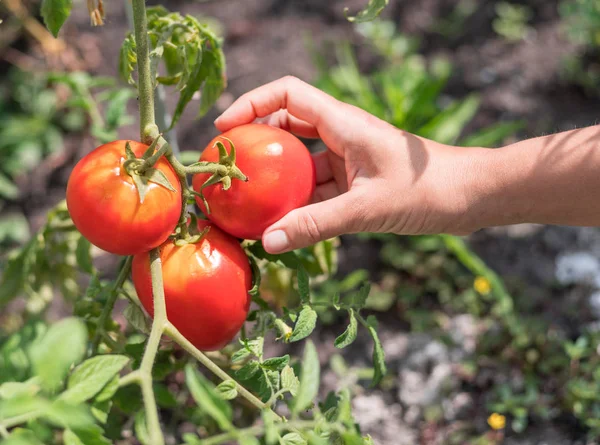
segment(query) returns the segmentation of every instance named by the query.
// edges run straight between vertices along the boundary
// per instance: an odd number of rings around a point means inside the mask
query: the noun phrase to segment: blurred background
[[[353,404],[360,427],[379,444],[481,443],[496,438],[506,444],[593,444],[600,433],[600,233],[597,229],[525,225],[485,230],[465,240],[447,237],[354,236],[341,239],[337,276],[319,283],[317,291],[323,294],[355,288],[366,277],[374,283],[368,306],[378,316],[389,373],[379,388],[367,389],[371,344],[365,336],[342,352],[332,346],[343,325],[333,314],[315,337],[326,368],[322,391],[349,386],[356,395]],[[364,0],[206,0],[161,2],[169,9],[201,17],[223,36],[229,84],[213,110],[203,120],[194,120],[194,105],[185,113],[175,136],[184,159],[191,163],[216,133],[211,121],[241,94],[257,86],[291,73],[404,129],[446,143],[495,147],[521,139],[598,123],[600,108],[600,2],[593,0],[529,0],[517,2],[486,0],[391,0],[378,21],[357,26],[345,20],[344,7],[354,11],[364,6]],[[137,137],[135,92],[118,76],[119,48],[130,26],[123,2],[106,2],[104,26],[92,27],[85,3],[75,2],[74,12],[56,41],[40,24],[37,1],[4,0],[0,6],[0,265],[3,275],[0,290],[0,329],[9,332],[21,323],[23,313],[50,305],[48,318],[59,319],[69,305],[55,295],[79,292],[73,265],[63,265],[58,286],[28,280],[24,263],[10,270],[6,259],[28,243],[46,223],[48,211],[64,198],[67,178],[75,162],[104,140]],[[102,274],[111,276],[117,260],[100,254],[96,259]],[[268,288],[275,301],[285,302],[286,289]],[[175,105],[167,93],[165,100],[168,110]],[[59,247],[49,258],[65,253]],[[311,150],[324,148],[311,141]]]

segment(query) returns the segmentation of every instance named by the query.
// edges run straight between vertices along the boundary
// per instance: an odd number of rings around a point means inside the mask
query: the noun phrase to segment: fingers
[[[262,241],[267,252],[274,254],[305,247],[312,245],[320,241],[347,233],[357,233],[365,224],[365,206],[360,196],[353,192],[349,192],[332,199],[293,210],[265,231]]]
[[[256,119],[270,115],[282,109],[286,109],[288,114],[313,126],[317,133],[330,148],[335,149],[344,135],[348,132],[348,128],[361,125],[360,119],[352,114],[349,108],[332,97],[316,88],[294,77],[288,76],[257,88],[243,95],[234,102],[214,123],[221,133],[237,126],[253,122]],[[308,127],[302,125],[299,129],[308,131]],[[290,125],[296,124],[297,120],[290,120]]]
[[[333,172],[330,161],[327,151],[322,151],[324,152],[319,152],[312,155],[313,160],[315,165],[316,175],[316,181],[317,185],[322,184],[329,181],[333,178]]]
[[[314,139],[319,138],[319,135],[316,129],[313,125],[306,122],[291,115],[285,110],[280,110],[265,117],[256,119],[255,122],[262,123],[283,129],[300,137]]]

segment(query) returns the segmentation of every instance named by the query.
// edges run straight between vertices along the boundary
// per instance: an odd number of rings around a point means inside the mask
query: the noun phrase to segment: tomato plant
[[[249,291],[252,286],[252,275],[248,258],[237,240],[206,221],[198,220],[198,229],[205,232],[198,242],[178,245],[173,241],[167,241],[160,250],[164,283],[167,316],[171,323],[192,343],[200,350],[217,350],[228,344],[238,332],[246,319],[250,303]],[[135,255],[132,266],[132,277],[139,298],[145,309],[153,316],[152,282],[150,272],[150,258],[148,252]]]
[[[136,185],[135,181],[143,181],[126,172],[125,163],[127,161],[126,146],[128,142],[134,154],[140,157],[148,149],[147,145],[132,141],[115,141],[100,146],[80,160],[75,167],[70,177],[67,188],[67,206],[72,219],[78,230],[92,243],[98,247],[109,252],[122,255],[131,255],[149,251],[163,243],[175,228],[181,214],[181,188],[174,170],[164,158],[158,160],[153,171],[159,171],[172,185],[170,189],[158,183],[148,181],[140,186],[146,187],[143,197]]]
[[[281,129],[262,124],[247,124],[232,129],[212,140],[201,154],[200,161],[215,162],[219,159],[219,148],[217,143],[225,144],[230,143],[235,149],[237,166],[248,178],[248,182],[234,182],[229,189],[218,184],[209,184],[209,174],[197,174],[193,179],[193,185],[196,192],[204,196],[204,201],[201,196],[196,197],[197,203],[207,215],[209,219],[224,230],[239,238],[258,240],[266,229],[290,211],[309,203],[315,188],[315,166],[309,151],[301,141],[293,135]]]

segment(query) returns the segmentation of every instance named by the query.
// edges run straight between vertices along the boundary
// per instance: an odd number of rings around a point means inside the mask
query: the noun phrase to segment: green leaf
[[[60,397],[61,400],[74,404],[82,403],[92,398],[97,394],[126,366],[129,361],[128,357],[121,355],[100,355],[87,360],[76,368],[69,378],[67,388],[68,388]]]
[[[370,291],[371,287],[369,283],[365,283],[353,297],[353,301],[352,304],[357,308],[361,308],[365,307]]]
[[[150,332],[150,327],[148,318],[145,314],[140,307],[133,303],[129,302],[123,311],[124,316],[130,325],[134,327],[137,330],[143,333],[148,335]]]
[[[144,177],[147,181],[155,183],[173,192],[176,192],[176,190],[162,171],[158,169],[154,168],[150,168],[145,172]]]
[[[297,256],[294,252],[289,252],[282,254],[276,255],[267,253],[264,249],[261,242],[259,241],[246,248],[257,258],[267,260],[274,263],[278,263],[282,265],[291,269],[298,269],[299,260]]]
[[[39,392],[40,388],[37,378],[32,378],[25,382],[7,382],[1,385],[0,386],[0,399],[9,399],[18,397],[23,396],[34,396]]]
[[[379,384],[382,378],[387,372],[385,361],[385,355],[376,330],[378,324],[376,318],[371,314],[367,319],[365,324],[374,342],[373,356],[372,357],[374,368],[374,376],[371,384],[373,387]]]
[[[305,269],[301,264],[298,268],[297,272],[298,290],[302,303],[306,304],[310,302],[310,297],[309,276]]]
[[[10,437],[6,439],[1,442],[0,441],[1,445],[44,445],[37,437],[33,431],[20,428],[11,431]]]
[[[299,388],[300,382],[296,375],[294,373],[293,369],[289,366],[285,366],[281,373],[281,388],[289,391],[293,395],[291,396],[296,396]]]
[[[63,441],[64,445],[86,445],[70,430],[68,429],[64,431],[63,437]]]
[[[384,8],[389,4],[389,0],[370,0],[366,8],[361,11],[354,16],[348,16],[348,8],[345,8],[344,11],[346,17],[350,22],[359,23],[371,21],[378,17]]]
[[[57,37],[60,30],[64,23],[70,15],[72,7],[72,0],[42,0],[41,13],[46,26],[55,37]]]
[[[16,417],[30,413],[43,413],[49,406],[49,402],[45,399],[37,396],[27,395],[21,395],[21,396],[5,400],[0,400],[0,420],[4,420],[9,418]]]
[[[0,173],[0,196],[7,199],[16,199],[19,194],[19,190],[17,186],[8,178],[4,174]]]
[[[228,403],[219,396],[213,385],[189,363],[185,368],[186,383],[194,399],[202,411],[212,418],[218,424],[220,428],[226,431],[233,429],[233,425],[231,421],[232,411]]]
[[[251,352],[247,349],[244,347],[234,353],[231,357],[231,362],[235,364],[243,361],[249,357],[251,356]]]
[[[63,441],[64,445],[85,445],[72,431],[67,429],[64,433],[63,436]]]
[[[137,439],[139,440],[142,445],[151,445],[151,439],[147,427],[145,412],[140,410],[135,417],[134,427]]]
[[[289,342],[293,342],[301,340],[305,338],[311,334],[315,327],[317,319],[317,312],[308,305],[304,305],[299,315],[293,330],[292,334],[289,339]]]
[[[103,436],[103,430],[97,425],[93,424],[83,428],[72,428],[73,431],[82,442],[86,445],[111,445],[114,443]]]
[[[87,428],[95,424],[94,419],[86,405],[75,405],[67,403],[61,400],[57,400],[50,405],[48,409],[44,413],[44,417],[49,421],[57,426],[74,430],[83,429]]]
[[[265,431],[265,442],[269,445],[275,444],[279,437],[278,431],[275,427],[275,423],[277,420],[276,414],[270,410],[265,409],[261,412]]]
[[[290,356],[286,354],[285,356],[280,357],[276,357],[265,360],[261,365],[261,368],[275,371],[279,371],[283,369],[288,364],[290,360]]]
[[[283,445],[307,445],[308,442],[299,434],[295,432],[291,432],[293,433],[288,433],[283,436],[280,440],[280,444]]]
[[[77,262],[81,269],[88,274],[92,274],[94,270],[90,249],[91,249],[91,244],[85,237],[81,236],[78,241],[76,249],[76,256]]]
[[[204,56],[204,61],[208,60],[209,66],[209,71],[202,89],[200,108],[198,113],[198,117],[202,117],[207,113],[217,100],[225,88],[226,84],[225,75],[225,58],[220,48],[216,48]]]
[[[341,335],[335,339],[334,344],[337,348],[343,348],[349,345],[354,342],[357,336],[357,322],[355,314],[353,309],[349,309],[348,311],[350,319],[349,320],[349,324],[345,331]]]
[[[251,361],[246,364],[241,368],[234,373],[237,379],[244,380],[248,380],[256,374],[260,368],[259,362],[255,361]]]
[[[104,424],[108,421],[108,415],[113,404],[112,400],[106,400],[101,402],[95,401],[90,408],[92,414],[97,421]]]
[[[320,364],[317,352],[313,342],[309,340],[307,340],[302,361],[302,369],[300,377],[300,383],[297,395],[294,400],[292,407],[292,413],[298,413],[310,407],[313,403],[318,394],[320,379]]]
[[[43,338],[32,345],[29,352],[33,373],[40,377],[42,386],[51,391],[56,390],[61,385],[71,366],[78,364],[84,358],[88,334],[86,326],[82,321],[76,318],[67,318],[50,327]]]
[[[237,394],[237,389],[235,381],[231,380],[225,380],[219,384],[216,388],[217,391],[224,400],[231,400],[237,397],[238,393]]]
[[[261,278],[262,278],[260,269],[254,257],[249,255],[250,266],[251,264],[252,278],[252,287],[248,293],[253,297],[259,296],[259,291],[261,282]]]
[[[125,39],[121,47],[119,57],[119,73],[123,79],[132,85],[136,85],[132,75],[137,63],[137,58],[135,40],[133,35],[131,32]]]
[[[96,402],[102,402],[107,401],[112,399],[114,395],[119,389],[119,384],[120,380],[119,375],[115,375],[104,387],[96,396],[95,399]]]
[[[158,383],[153,386],[156,399],[159,406],[166,408],[174,408],[179,404],[174,394],[170,392],[168,388],[164,385]]]
[[[241,445],[260,445],[260,441],[256,438],[252,436],[240,436],[238,439],[238,444]]]
[[[457,102],[449,106],[417,131],[419,135],[444,144],[454,144],[460,135],[466,124],[473,118],[479,107],[480,101],[476,95],[469,95],[466,99]]]

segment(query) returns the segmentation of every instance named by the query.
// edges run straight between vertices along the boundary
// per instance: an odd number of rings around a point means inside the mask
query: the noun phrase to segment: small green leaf
[[[61,400],[57,400],[50,405],[48,409],[44,413],[44,418],[53,424],[60,427],[72,429],[74,431],[87,428],[95,424],[94,419],[86,405],[72,405]]]
[[[237,379],[243,380],[247,380],[253,377],[260,368],[260,364],[256,361],[251,361],[246,364],[241,368],[234,373]]]
[[[232,413],[230,405],[224,400],[220,396],[213,386],[206,378],[196,371],[192,364],[188,364],[185,369],[186,383],[194,399],[202,411],[215,420],[221,429],[228,431],[232,429],[233,425],[231,421]]]
[[[376,329],[378,324],[376,319],[372,314],[367,318],[365,328],[366,326],[374,342],[373,356],[374,374],[373,379],[371,384],[373,387],[379,384],[380,381],[387,372],[385,361],[385,354],[378,336]]]
[[[44,445],[37,437],[33,431],[25,429],[17,428],[12,430],[10,436],[6,439],[1,442],[0,441],[1,445]]]
[[[311,334],[315,327],[317,319],[317,315],[316,311],[306,304],[302,309],[299,315],[293,330],[292,334],[289,339],[289,342],[293,342],[301,340],[305,338]]]
[[[260,445],[260,441],[256,438],[252,436],[242,436],[238,437],[238,444],[241,445]]]
[[[283,436],[280,440],[280,444],[283,445],[307,445],[308,442],[299,434],[295,432],[291,432],[293,433],[288,433]]]
[[[365,307],[370,291],[371,287],[369,283],[364,283],[363,285],[355,295],[354,295],[352,304],[357,308],[361,308]]]
[[[121,355],[101,355],[88,359],[76,368],[69,378],[67,388],[68,388],[59,398],[72,404],[78,404],[90,399],[100,392],[126,366],[129,361],[128,357]]]
[[[0,385],[0,399],[10,399],[22,396],[34,396],[39,392],[40,388],[39,384],[36,377],[25,382],[7,382]]]
[[[114,395],[119,389],[119,384],[120,380],[119,375],[115,375],[104,387],[96,396],[95,399],[96,402],[103,402],[112,399]]]
[[[64,445],[85,445],[79,438],[71,430],[68,429],[64,431],[63,437],[63,441]]]
[[[346,17],[350,22],[361,23],[374,20],[376,18],[377,18],[384,8],[389,4],[389,0],[370,0],[366,8],[361,11],[354,16],[348,16],[348,8],[345,8],[344,11]]]
[[[130,325],[134,327],[137,330],[145,334],[149,334],[150,332],[149,320],[140,307],[135,304],[130,302],[123,311],[124,316]]]
[[[231,362],[235,364],[243,361],[249,357],[250,357],[251,353],[249,350],[244,347],[234,353],[231,358]]]
[[[72,7],[72,0],[43,0],[41,7],[41,14],[46,26],[55,37],[57,37],[60,30],[64,23],[70,15]]]
[[[302,369],[300,377],[300,383],[297,395],[294,400],[292,407],[292,413],[298,413],[310,407],[313,403],[318,394],[320,379],[320,364],[317,352],[313,342],[309,340],[307,340],[302,361]]]
[[[97,421],[103,424],[107,422],[108,418],[108,414],[113,404],[111,400],[106,400],[102,402],[95,401],[90,408],[92,414]]]
[[[237,389],[235,381],[231,380],[225,380],[218,385],[216,389],[220,396],[225,400],[231,400],[237,397]]]
[[[91,244],[85,237],[81,236],[78,241],[76,249],[76,256],[77,262],[81,269],[88,274],[92,274],[94,269],[90,250],[91,248]]]
[[[280,357],[276,357],[265,360],[261,365],[261,368],[275,371],[279,371],[283,369],[288,364],[290,360],[290,356],[286,354],[285,356]]]
[[[158,169],[154,168],[149,168],[144,175],[144,178],[148,181],[155,183],[173,192],[177,191],[176,190],[162,171]]]
[[[294,373],[293,369],[289,366],[285,366],[281,373],[281,388],[287,390],[294,396],[297,394],[300,382],[296,375]]]
[[[341,335],[335,339],[334,344],[337,348],[343,348],[353,343],[357,336],[357,322],[355,314],[353,309],[349,309],[348,311],[350,319],[349,320],[349,324],[345,331]]]
[[[148,431],[145,413],[144,411],[139,411],[135,417],[135,421],[134,426],[136,437],[142,445],[151,445],[151,439]]]
[[[259,241],[246,248],[257,258],[267,260],[274,263],[278,263],[282,265],[291,269],[298,269],[299,260],[297,256],[294,252],[289,252],[282,254],[276,255],[267,253],[264,249],[261,242]]]
[[[34,374],[40,377],[42,386],[51,391],[55,390],[61,385],[71,366],[79,363],[85,354],[88,333],[85,324],[77,318],[67,318],[51,326],[43,337],[31,346],[29,353]]]
[[[298,290],[302,303],[306,304],[310,302],[310,296],[309,277],[307,272],[305,268],[301,265],[299,265],[297,272]]]

